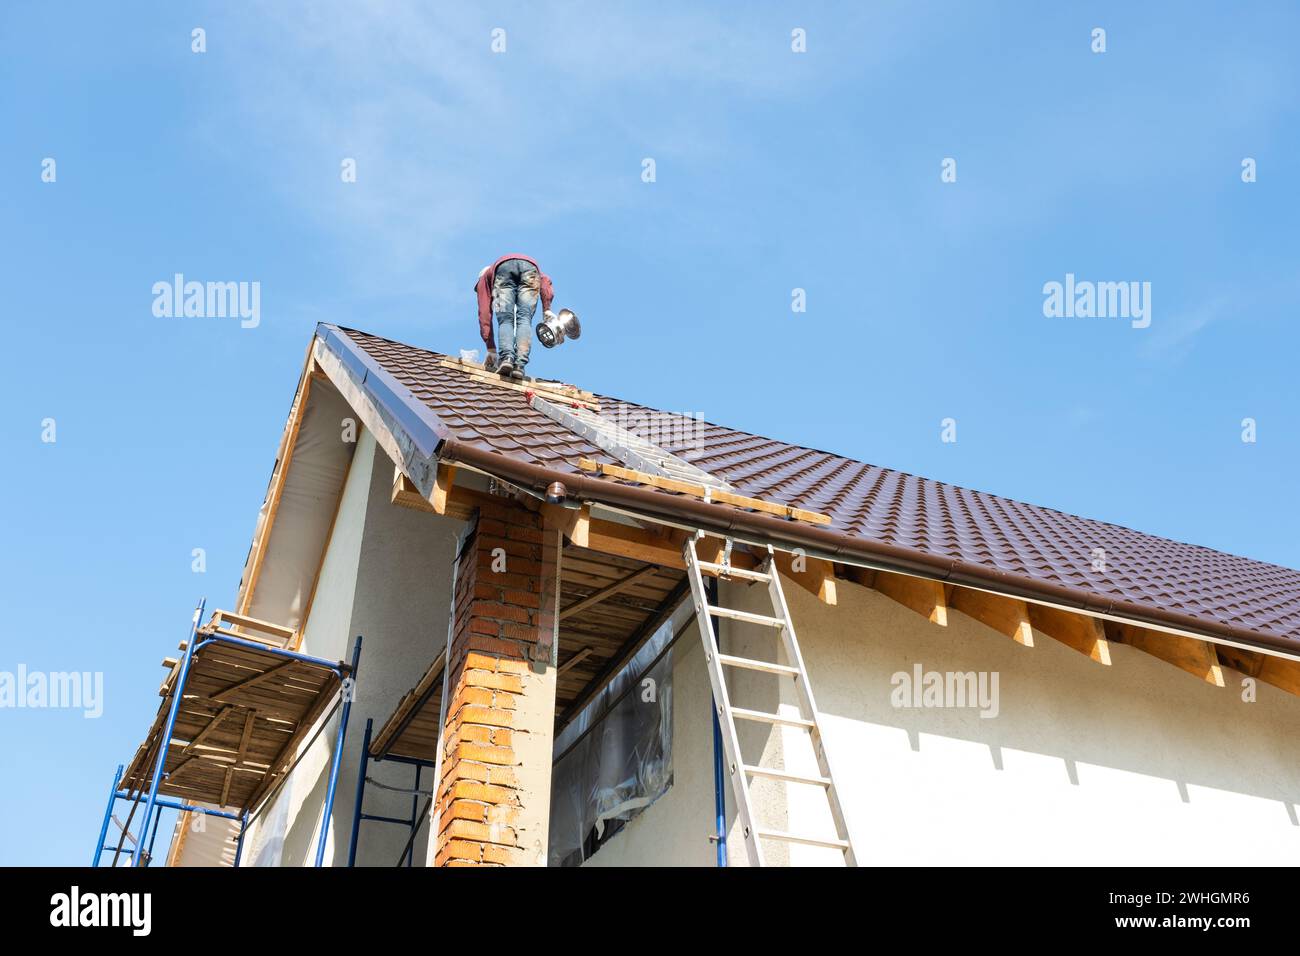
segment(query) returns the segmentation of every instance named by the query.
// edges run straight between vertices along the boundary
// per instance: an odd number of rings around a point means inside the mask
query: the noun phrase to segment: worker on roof
[[[487,366],[489,370],[494,368],[504,377],[522,380],[529,357],[532,335],[531,322],[540,298],[545,318],[553,319],[550,309],[553,297],[552,283],[532,258],[510,253],[481,271],[475,286],[477,296],[480,334],[487,348]],[[494,317],[498,333],[494,341],[493,321]]]

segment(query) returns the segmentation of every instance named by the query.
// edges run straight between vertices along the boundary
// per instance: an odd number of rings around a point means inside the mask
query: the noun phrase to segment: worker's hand
[[[497,352],[493,349],[489,349],[486,354],[485,365],[486,371],[495,371],[498,364],[498,359]]]
[[[544,320],[548,322],[552,322],[556,320],[556,316],[554,312],[546,308],[543,313]]]

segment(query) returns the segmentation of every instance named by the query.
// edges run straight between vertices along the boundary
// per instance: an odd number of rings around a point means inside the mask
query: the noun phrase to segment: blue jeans
[[[495,271],[492,289],[492,308],[497,327],[496,341],[500,362],[508,361],[521,371],[528,362],[532,336],[531,321],[535,313],[540,293],[540,278],[537,270],[531,262],[519,259],[511,259],[500,264]]]

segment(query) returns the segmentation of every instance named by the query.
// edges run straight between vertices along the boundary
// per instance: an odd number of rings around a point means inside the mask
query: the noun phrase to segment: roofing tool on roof
[[[566,339],[579,339],[581,331],[580,325],[577,315],[567,308],[559,311],[558,316],[548,310],[544,314],[544,318],[537,326],[537,334],[539,339],[545,347],[550,348],[563,343]]]

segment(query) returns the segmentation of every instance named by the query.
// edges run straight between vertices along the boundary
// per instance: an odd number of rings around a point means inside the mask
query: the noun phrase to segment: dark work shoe
[[[511,378],[515,380],[522,380],[526,378],[523,367],[517,367],[512,369],[511,374]]]
[[[501,359],[496,370],[503,378],[507,378],[511,377],[514,370],[512,361],[508,359]]]

